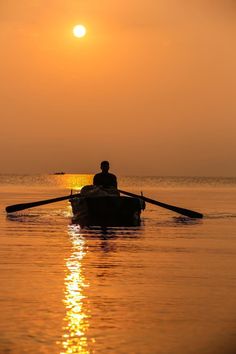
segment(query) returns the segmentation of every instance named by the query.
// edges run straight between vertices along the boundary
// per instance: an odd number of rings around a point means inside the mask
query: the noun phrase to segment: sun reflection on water
[[[80,233],[80,228],[76,225],[69,226],[69,235],[71,239],[73,248],[71,256],[66,260],[67,273],[65,279],[65,297],[64,302],[66,309],[66,314],[65,319],[66,325],[63,329],[64,333],[62,342],[63,350],[60,354],[69,354],[73,353],[88,354],[92,352],[89,350],[88,339],[86,335],[89,327],[89,317],[90,317],[88,308],[85,308],[86,297],[84,294],[84,289],[89,286],[83,274],[82,261],[86,254],[85,240]]]
[[[83,186],[92,184],[93,176],[94,175],[84,174],[79,174],[75,175],[73,174],[70,174],[62,176],[61,181],[64,187],[71,190],[72,189],[75,191],[79,191]]]

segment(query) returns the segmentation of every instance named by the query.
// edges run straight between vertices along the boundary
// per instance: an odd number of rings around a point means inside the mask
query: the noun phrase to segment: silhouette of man
[[[104,188],[114,187],[112,188],[117,188],[117,179],[115,175],[108,172],[109,170],[109,162],[107,161],[102,161],[100,167],[102,171],[102,172],[95,175],[93,179],[93,185],[105,187]]]

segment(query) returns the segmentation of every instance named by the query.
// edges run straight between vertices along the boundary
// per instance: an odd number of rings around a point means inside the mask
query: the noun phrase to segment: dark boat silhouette
[[[132,197],[120,196],[118,191],[112,188],[106,189],[95,186],[86,186],[82,188],[80,196],[71,198],[70,201],[73,213],[73,222],[80,224],[81,227],[88,226],[100,226],[105,227],[114,226],[136,226],[140,225],[141,220],[140,216],[142,211],[145,207],[145,203],[141,199]]]

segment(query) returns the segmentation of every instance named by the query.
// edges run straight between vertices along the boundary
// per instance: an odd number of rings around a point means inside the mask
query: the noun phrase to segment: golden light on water
[[[66,260],[67,273],[65,279],[65,297],[64,302],[66,309],[66,315],[65,319],[66,324],[63,329],[64,333],[62,342],[63,350],[60,354],[73,354],[71,353],[89,354],[88,341],[86,334],[89,327],[89,319],[88,308],[85,308],[85,302],[86,298],[84,294],[84,289],[89,286],[86,282],[83,272],[82,265],[82,261],[86,253],[85,244],[85,239],[80,234],[80,228],[76,224],[69,227],[69,233],[72,243],[72,255]]]
[[[58,184],[68,190],[73,190],[74,192],[78,192],[83,186],[92,184],[93,180],[93,175],[87,174],[66,174],[62,176],[53,176],[54,179],[56,179]]]
[[[72,194],[79,193],[82,187],[86,185],[91,185],[93,181],[93,175],[89,174],[65,174],[63,175],[56,175],[50,176],[50,181],[51,183],[51,179],[55,185],[65,189],[65,195],[70,195],[72,190]],[[67,204],[67,208],[64,214],[65,214],[66,217],[71,217],[71,207],[69,201]]]
[[[74,26],[73,31],[74,36],[78,38],[81,38],[85,36],[87,32],[86,27],[83,25],[79,24],[79,25]]]

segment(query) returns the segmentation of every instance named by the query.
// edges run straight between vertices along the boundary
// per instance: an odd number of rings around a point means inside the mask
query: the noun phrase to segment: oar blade
[[[192,218],[196,218],[200,219],[203,218],[203,214],[202,214],[198,212],[186,209],[175,207],[175,208],[171,209],[173,208],[166,208],[168,209],[178,213],[185,216]]]
[[[5,209],[7,213],[11,213],[23,210],[28,208],[27,204],[17,204],[15,205],[7,206]]]

